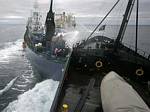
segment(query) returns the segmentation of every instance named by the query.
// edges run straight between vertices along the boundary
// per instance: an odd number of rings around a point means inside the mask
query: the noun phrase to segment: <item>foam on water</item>
[[[19,96],[18,95],[18,100],[14,101],[8,105],[9,106],[2,111],[4,112],[49,112],[50,110],[50,108],[54,99],[55,94],[58,87],[59,82],[51,80],[52,79],[49,79],[37,84],[36,85],[32,90],[30,90]]]
[[[5,48],[0,50],[0,55],[1,59],[0,57],[0,62],[9,62],[9,59],[15,57],[14,55],[17,54],[17,51],[21,50],[21,45],[22,39],[20,39],[15,42],[8,42],[5,46],[4,44]]]
[[[15,88],[11,88],[11,89],[16,91],[25,92],[27,90]]]
[[[27,58],[25,54],[25,51],[22,50],[22,43],[23,39],[19,39],[16,41],[9,42],[3,43],[0,44],[3,45],[0,49],[0,70],[0,80],[1,78],[0,85],[0,111],[1,111],[11,102],[15,100],[16,100],[17,96],[24,93],[24,92],[29,90],[29,89],[34,87],[34,86],[40,79],[39,75],[35,73],[30,62]],[[16,77],[18,78],[15,78]],[[13,81],[10,81],[11,80]],[[8,82],[9,81],[11,82]]]
[[[2,95],[10,89],[14,84],[18,78],[17,76],[16,78],[12,79],[7,85],[6,87],[5,85],[5,88],[1,90],[0,91],[0,97]]]
[[[15,84],[15,86],[24,88],[25,87],[28,85],[22,84]]]

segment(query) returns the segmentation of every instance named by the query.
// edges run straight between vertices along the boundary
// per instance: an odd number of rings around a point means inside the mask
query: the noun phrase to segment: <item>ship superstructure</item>
[[[76,25],[75,18],[76,17],[71,14],[66,14],[64,11],[63,14],[56,14],[55,17],[56,24],[56,28],[65,28],[73,26],[74,28]]]
[[[30,32],[35,34],[37,33],[41,34],[39,33],[43,34],[42,33],[44,34],[44,27],[42,23],[42,15],[39,9],[38,3],[36,2],[35,1],[34,7],[33,11],[32,9],[31,17],[29,17],[27,23],[27,27]]]

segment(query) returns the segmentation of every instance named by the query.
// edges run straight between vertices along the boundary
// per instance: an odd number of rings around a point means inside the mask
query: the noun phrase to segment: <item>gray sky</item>
[[[76,15],[77,16],[84,17],[88,16],[89,17],[103,17],[110,9],[117,0],[54,0],[54,9],[56,12],[60,12],[65,11],[70,12]],[[29,16],[35,0],[0,0],[0,22],[4,22],[10,20],[26,20],[28,16]],[[150,24],[150,0],[140,0],[140,17],[142,21],[146,23],[149,22]],[[120,6],[119,4],[118,6],[110,16],[110,17],[114,17],[117,15],[119,15],[121,18],[122,14],[120,15],[118,14],[121,14],[119,13],[125,10],[121,10],[125,7],[125,2],[123,1],[128,1],[126,0],[122,0],[123,2],[120,2]],[[44,15],[47,11],[49,7],[49,0],[38,0],[40,7],[40,8]],[[134,13],[133,15],[135,15]]]

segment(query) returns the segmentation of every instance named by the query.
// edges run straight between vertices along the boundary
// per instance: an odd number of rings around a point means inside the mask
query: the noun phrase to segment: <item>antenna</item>
[[[38,2],[39,1],[35,0],[34,5],[34,9],[38,9],[39,7]]]

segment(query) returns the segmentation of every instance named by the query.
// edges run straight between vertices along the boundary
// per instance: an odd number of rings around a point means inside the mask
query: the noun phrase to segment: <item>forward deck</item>
[[[103,112],[102,109],[101,99],[100,94],[100,85],[102,80],[104,76],[105,75],[103,75],[99,73],[82,72],[77,70],[78,69],[74,68],[70,67],[68,71],[68,75],[66,78],[66,82],[65,80],[64,86],[62,89],[62,93],[60,97],[58,109],[57,111],[60,112],[62,112],[63,107],[63,104],[67,104],[68,106],[68,112],[72,112],[81,111],[81,110],[84,112]]]

